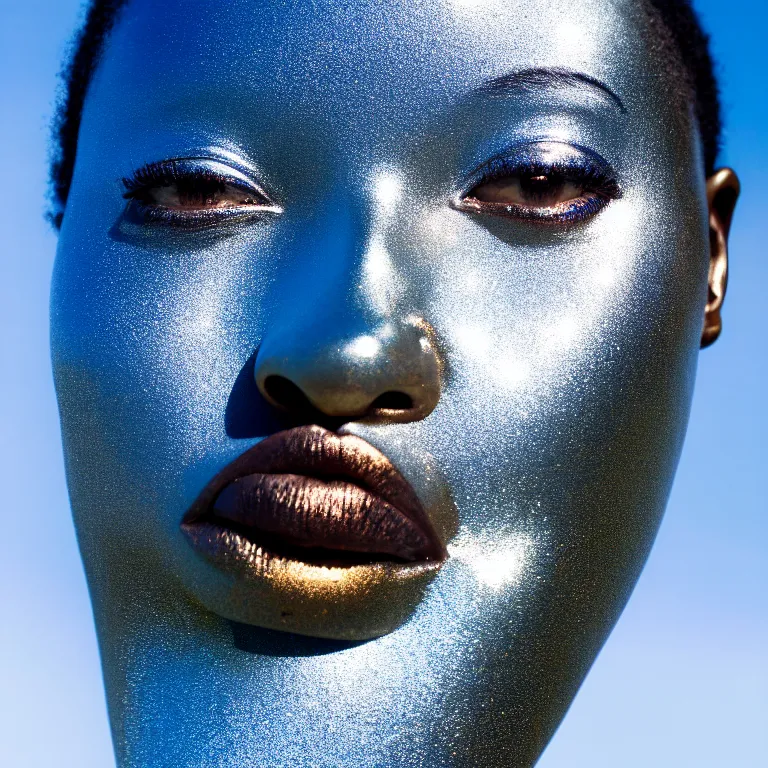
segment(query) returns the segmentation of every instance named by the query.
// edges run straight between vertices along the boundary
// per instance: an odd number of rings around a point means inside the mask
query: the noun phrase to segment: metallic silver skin
[[[258,2],[254,0],[131,0],[108,43],[86,102],[73,184],[62,228],[52,296],[52,346],[73,509],[94,606],[117,756],[120,767],[531,766],[550,738],[633,589],[659,524],[684,435],[706,300],[708,248],[704,177],[696,129],[672,80],[653,57],[648,20],[636,0],[585,0],[577,10],[567,0],[389,0]],[[256,389],[262,363],[313,386],[315,404],[347,420],[340,431],[360,435],[386,455],[414,487],[425,507],[455,504],[460,520],[448,560],[405,625],[371,642],[318,640],[256,627],[248,588],[196,557],[178,528],[185,512],[211,476],[280,425],[279,419]],[[514,143],[541,141],[579,146],[598,154],[614,167],[623,196],[582,224],[555,228],[455,209],[472,169]],[[138,224],[126,215],[120,180],[146,162],[201,157],[224,163],[254,178],[283,212],[268,219],[188,231]],[[361,400],[382,389],[425,392],[424,417],[402,423],[356,421]],[[533,66],[573,70],[605,82],[625,106],[582,84],[484,89],[486,82]],[[411,336],[420,327],[440,361],[440,388]]]

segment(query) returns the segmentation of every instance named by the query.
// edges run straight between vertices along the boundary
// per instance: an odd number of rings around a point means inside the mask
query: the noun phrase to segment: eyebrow
[[[617,106],[622,113],[626,114],[626,108],[619,96],[615,93],[604,83],[588,75],[578,72],[565,69],[551,68],[530,68],[491,79],[485,82],[476,91],[496,97],[521,92],[551,88],[576,88],[582,90],[588,88],[599,93],[602,97],[606,97]]]

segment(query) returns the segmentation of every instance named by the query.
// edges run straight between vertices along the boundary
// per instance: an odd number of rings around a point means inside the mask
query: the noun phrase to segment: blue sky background
[[[768,466],[768,421],[766,403],[768,312],[768,3],[764,0],[698,0],[697,5],[711,34],[723,84],[726,128],[723,162],[737,168],[744,186],[731,240],[731,273],[722,339],[700,357],[699,376],[687,442],[664,523],[645,572],[628,607],[538,768],[757,768],[768,765]],[[113,763],[89,602],[66,498],[56,408],[49,367],[47,304],[49,276],[57,239],[43,220],[48,129],[61,57],[78,17],[80,0],[0,0],[0,251],[0,482],[5,494],[0,559],[0,763],[8,768],[105,768]]]

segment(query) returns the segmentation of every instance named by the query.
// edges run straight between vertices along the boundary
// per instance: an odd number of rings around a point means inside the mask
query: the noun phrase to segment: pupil
[[[225,191],[225,185],[218,179],[207,177],[190,177],[190,178],[178,180],[176,186],[180,203],[187,206],[201,205],[206,206],[213,206],[217,201],[218,196]]]
[[[520,182],[521,191],[531,202],[542,202],[549,198],[556,196],[557,192],[562,186],[563,182],[554,175],[541,174],[521,177]]]

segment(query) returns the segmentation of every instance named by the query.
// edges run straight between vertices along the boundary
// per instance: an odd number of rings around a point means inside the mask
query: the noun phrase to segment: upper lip
[[[409,562],[445,560],[447,552],[414,490],[384,454],[356,435],[339,435],[316,425],[294,428],[274,434],[258,443],[221,470],[205,487],[185,516],[182,527],[192,526],[197,522],[218,523],[224,527],[235,526],[256,543],[265,543],[269,548],[284,545],[299,553],[296,559],[306,559],[303,555],[326,558],[341,551],[371,560],[394,559]]]

